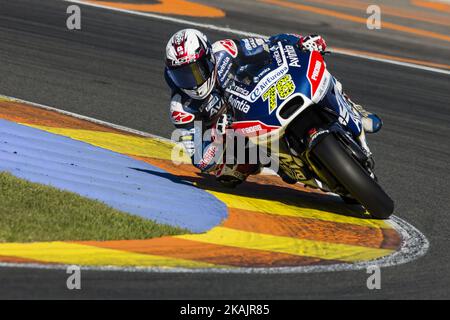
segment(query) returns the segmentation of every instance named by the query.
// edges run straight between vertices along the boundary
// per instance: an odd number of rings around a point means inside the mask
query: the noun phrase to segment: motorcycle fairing
[[[326,64],[319,52],[304,52],[289,44],[278,43],[269,49],[273,60],[267,64],[263,65],[252,74],[247,76],[246,81],[236,81],[226,89],[226,99],[233,107],[235,121],[232,128],[244,129],[247,125],[252,128],[252,136],[257,128],[262,130],[271,131],[284,128],[292,118],[294,118],[306,108],[315,103],[338,117],[340,123],[347,128],[356,137],[360,136],[362,128],[360,115],[355,113],[341,92],[336,88],[336,81],[326,68]],[[288,119],[283,119],[280,115],[280,110],[294,97],[301,97],[304,105]],[[286,81],[280,85],[280,81],[287,79],[292,82],[287,97],[279,93]]]
[[[318,102],[318,105],[324,108],[329,111],[331,111],[337,116],[339,123],[349,130],[353,135],[355,137],[359,137],[361,133],[362,129],[361,116],[353,110],[353,109],[347,101],[343,94],[336,85],[337,81],[333,76],[332,81],[332,85],[327,91],[322,100]]]

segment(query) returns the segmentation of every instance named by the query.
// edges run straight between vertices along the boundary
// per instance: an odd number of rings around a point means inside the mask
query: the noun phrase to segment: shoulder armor
[[[234,58],[236,58],[238,54],[238,48],[234,40],[230,39],[223,39],[225,40],[220,40],[213,43],[212,48],[214,53],[217,53],[221,51],[225,51],[226,52]]]

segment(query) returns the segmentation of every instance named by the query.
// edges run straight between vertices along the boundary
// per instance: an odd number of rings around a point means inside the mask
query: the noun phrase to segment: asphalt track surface
[[[366,298],[450,298],[449,204],[450,108],[450,79],[447,75],[344,56],[336,55],[327,59],[330,72],[340,79],[352,97],[383,117],[385,125],[381,133],[368,137],[376,159],[377,172],[382,184],[396,201],[396,215],[408,221],[424,233],[430,242],[430,249],[425,256],[411,263],[382,269],[382,290],[369,291],[366,286],[367,275],[364,270],[332,273],[288,274],[179,274],[82,271],[82,291],[70,291],[66,289],[67,274],[62,270],[0,269],[0,298],[103,298],[184,299],[191,298],[241,299]],[[167,137],[172,133],[167,108],[168,93],[162,78],[164,47],[169,35],[181,28],[179,24],[83,6],[82,30],[69,32],[65,27],[67,3],[58,1],[0,0],[0,93],[52,106]],[[272,29],[262,17],[261,8],[245,15],[237,10],[229,13],[228,22],[236,28],[265,34],[306,29],[334,37],[342,47],[349,38],[363,36],[352,32],[335,32],[333,25],[323,24],[312,25],[288,19],[282,24],[279,15],[274,20]],[[434,61],[444,63],[449,61],[448,43],[431,40],[427,48],[417,48],[417,39],[407,39],[399,46],[414,53],[420,59],[435,57]],[[392,47],[389,39],[382,37],[365,38],[364,46],[375,48]],[[212,40],[231,36],[220,32],[207,31]]]

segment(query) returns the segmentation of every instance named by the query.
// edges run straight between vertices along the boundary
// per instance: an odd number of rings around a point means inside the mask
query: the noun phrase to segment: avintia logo
[[[293,67],[297,67],[297,68],[301,67],[299,63],[299,59],[297,54],[293,46],[286,45],[285,48],[286,53],[289,60],[289,66]]]
[[[245,113],[248,113],[250,106],[245,100],[239,100],[236,98],[232,96],[230,96],[228,101],[233,108]]]

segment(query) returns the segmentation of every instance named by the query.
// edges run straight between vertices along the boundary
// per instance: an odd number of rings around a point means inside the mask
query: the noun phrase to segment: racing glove
[[[326,51],[327,45],[324,39],[319,35],[307,35],[309,36],[302,37],[299,42],[299,46],[302,50],[309,51],[319,51],[323,55]]]
[[[231,115],[224,113],[219,116],[219,117],[215,125],[211,128],[209,141],[203,141],[202,145],[195,148],[193,160],[193,164],[203,172],[215,171],[223,153],[224,141],[224,135],[226,134],[226,130],[231,127]]]

